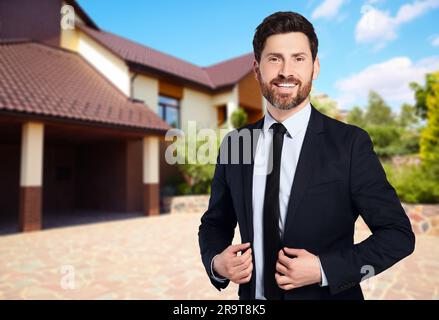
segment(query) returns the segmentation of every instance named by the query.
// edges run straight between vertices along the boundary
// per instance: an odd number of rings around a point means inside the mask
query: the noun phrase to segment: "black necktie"
[[[263,237],[264,241],[264,295],[267,300],[278,300],[283,299],[283,292],[276,283],[275,276],[278,253],[281,248],[281,241],[279,231],[279,217],[280,213],[279,206],[279,193],[281,157],[284,135],[287,131],[285,127],[280,123],[275,123],[269,128],[273,129],[272,158],[272,162],[268,164],[273,170],[267,175],[264,202],[263,220],[264,224],[264,233]]]

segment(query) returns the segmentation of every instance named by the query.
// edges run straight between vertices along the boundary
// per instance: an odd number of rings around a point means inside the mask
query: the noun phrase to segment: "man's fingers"
[[[250,247],[250,243],[248,242],[246,243],[234,245],[230,245],[229,248],[230,252],[235,254],[246,249]]]
[[[278,273],[275,273],[275,277],[276,281],[279,286],[284,285],[291,284],[291,280],[286,276],[282,275]]]
[[[280,250],[278,256],[278,262],[279,262],[288,269],[289,265],[291,258],[287,258],[289,257],[285,255],[282,250]]]
[[[239,256],[235,256],[231,258],[231,266],[234,267],[239,266],[245,263],[248,259],[252,257],[252,251],[250,247],[246,252]]]
[[[240,272],[248,268],[249,266],[252,262],[252,256],[250,255],[245,262],[240,265],[239,265],[235,267],[238,273],[239,272]]]
[[[284,290],[291,290],[297,288],[295,285],[291,284],[286,284],[288,285],[279,285],[280,288]]]
[[[276,264],[276,271],[277,271],[282,274],[285,275],[287,274],[288,269],[278,261]]]
[[[286,254],[290,256],[298,256],[302,254],[303,254],[304,250],[302,249],[290,248],[284,247],[283,249]]]
[[[236,281],[235,283],[239,284],[248,283],[251,279],[252,274],[250,273],[248,276],[242,279]]]
[[[243,283],[245,282],[242,282],[248,278],[250,278],[253,270],[253,264],[251,263],[246,269],[238,273],[237,272],[236,279],[237,279],[236,283]],[[244,281],[247,282],[249,281]]]

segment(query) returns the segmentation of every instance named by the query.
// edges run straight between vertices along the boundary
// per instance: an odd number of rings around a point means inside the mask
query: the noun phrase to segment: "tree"
[[[380,95],[372,91],[369,95],[369,99],[365,114],[360,107],[355,107],[348,113],[347,122],[363,128],[368,132],[374,144],[374,148],[377,154],[383,158],[388,158],[397,155],[413,154],[419,150],[419,132],[409,127],[416,123],[417,119],[415,113],[414,108],[409,105],[402,106],[401,112],[396,121],[390,107],[385,102]]]
[[[419,123],[418,118],[416,112],[416,108],[413,106],[408,104],[404,104],[401,106],[401,110],[398,118],[398,122],[400,126],[404,128],[408,128],[412,127],[417,124]]]
[[[425,95],[421,95],[421,101],[417,101],[417,103],[425,103],[427,120],[427,127],[421,132],[420,151],[421,159],[426,166],[432,170],[434,175],[439,179],[439,72],[426,75],[426,84],[424,88],[419,86],[419,90],[425,92]],[[416,99],[418,99],[418,95],[416,95]]]
[[[365,122],[363,110],[358,106],[354,106],[356,107],[352,108],[348,115],[346,119],[347,123],[355,125],[359,127],[365,127],[366,123]]]
[[[415,82],[410,83],[410,87],[415,93],[416,105],[415,103],[416,112],[421,118],[425,120],[427,117],[427,105],[425,100],[427,94],[426,90],[431,86],[428,83],[428,74],[427,76],[427,83],[425,88],[423,87],[419,84]]]
[[[311,102],[314,107],[321,112],[326,115],[333,118],[336,118],[338,111],[337,102],[328,97],[326,94],[319,94],[315,95],[311,95]]]
[[[388,106],[380,95],[374,91],[370,91],[368,101],[368,105],[366,109],[365,120],[368,125],[387,125],[394,124],[394,118],[392,114],[391,108]]]

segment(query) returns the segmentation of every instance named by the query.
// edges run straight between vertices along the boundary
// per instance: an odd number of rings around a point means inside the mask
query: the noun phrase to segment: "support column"
[[[144,214],[148,216],[160,214],[159,189],[159,138],[157,137],[144,137],[143,142],[143,168],[144,210]]]
[[[28,231],[40,230],[42,223],[42,188],[43,166],[44,125],[41,123],[28,122],[23,124],[22,129],[21,161],[20,178],[19,220],[20,230],[25,232]]]

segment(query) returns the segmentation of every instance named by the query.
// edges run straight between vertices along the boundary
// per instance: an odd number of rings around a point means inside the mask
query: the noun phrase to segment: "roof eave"
[[[74,7],[75,12],[79,14],[81,18],[87,25],[88,26],[98,31],[100,31],[100,29],[97,25],[90,17],[75,0],[65,0],[66,3]]]
[[[52,122],[73,124],[80,125],[84,125],[94,127],[114,129],[123,130],[136,133],[150,135],[160,136],[164,136],[169,129],[149,128],[145,128],[134,126],[125,125],[113,123],[88,120],[71,118],[62,117],[50,115],[39,114],[22,111],[6,110],[0,110],[0,115],[11,116],[24,119],[30,119],[38,121],[48,121]]]

